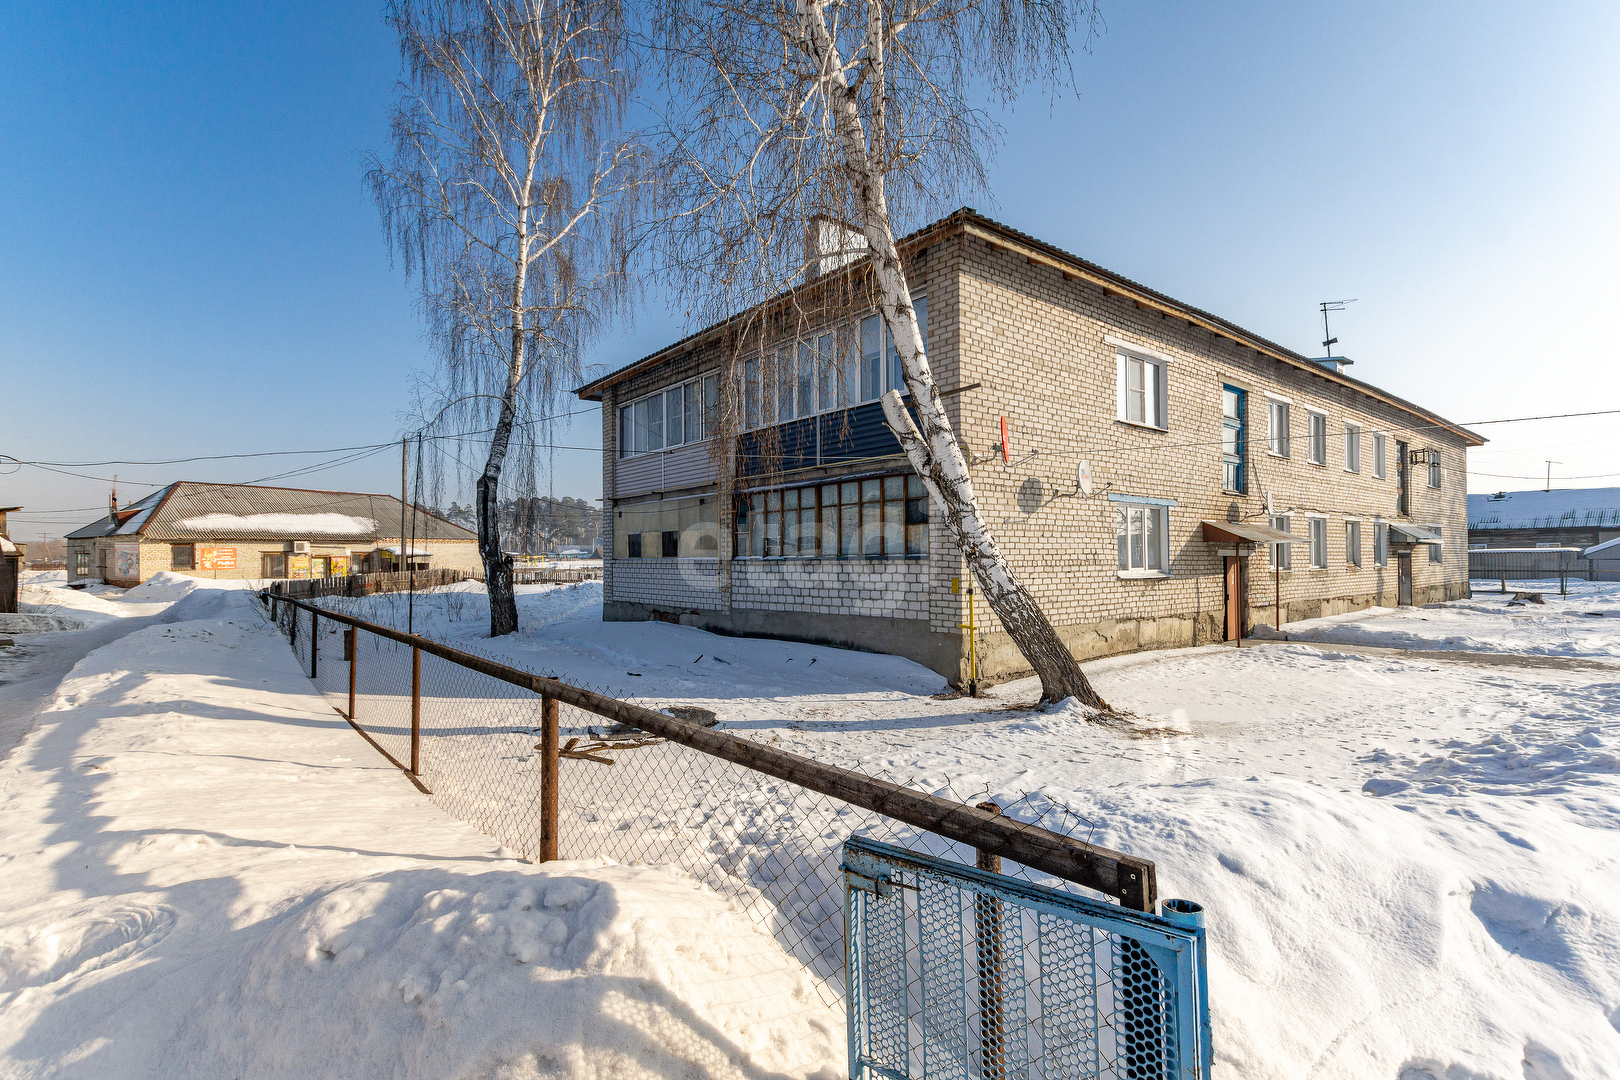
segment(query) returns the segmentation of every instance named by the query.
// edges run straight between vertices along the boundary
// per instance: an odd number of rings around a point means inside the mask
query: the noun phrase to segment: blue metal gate
[[[1165,901],[1166,916],[1144,914],[856,837],[844,844],[850,1080],[1046,1080],[1050,1078],[1208,1080],[1211,1058],[1204,930],[1201,909],[1185,901]]]

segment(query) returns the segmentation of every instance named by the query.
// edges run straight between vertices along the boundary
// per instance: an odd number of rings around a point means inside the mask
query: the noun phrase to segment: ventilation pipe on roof
[[[1348,357],[1338,356],[1327,356],[1319,358],[1310,358],[1311,362],[1336,373],[1342,374],[1345,367],[1354,363]]]

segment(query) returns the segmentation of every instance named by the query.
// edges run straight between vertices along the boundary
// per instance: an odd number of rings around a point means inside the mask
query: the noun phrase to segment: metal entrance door
[[[1206,1080],[1211,1057],[1204,932],[1200,907],[1184,901],[1165,901],[1166,917],[1146,914],[855,837],[844,845],[850,1080],[1047,1080],[1052,1077],[1097,1080]]]
[[[1403,606],[1412,606],[1413,583],[1412,574],[1412,552],[1409,550],[1396,553],[1398,581],[1398,605]]]
[[[1243,601],[1244,595],[1242,558],[1235,556],[1224,556],[1225,568],[1224,572],[1225,586],[1225,620],[1224,641],[1240,640],[1243,621]]]

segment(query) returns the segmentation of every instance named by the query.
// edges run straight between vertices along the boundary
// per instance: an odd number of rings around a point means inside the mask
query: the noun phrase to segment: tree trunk
[[[1016,578],[977,509],[967,465],[934,384],[887,209],[883,175],[874,162],[859,109],[858,86],[851,86],[843,73],[843,63],[825,23],[822,3],[810,2],[801,6],[802,44],[826,77],[835,130],[863,233],[869,243],[872,272],[878,287],[880,312],[890,332],[922,430],[918,431],[896,389],[883,397],[885,418],[936,502],[944,508],[945,521],[990,606],[1042,683],[1042,700],[1052,703],[1072,696],[1091,708],[1110,711],[1029,591]],[[881,144],[884,112],[883,28],[873,5],[866,46],[866,83],[873,96],[871,139]]]

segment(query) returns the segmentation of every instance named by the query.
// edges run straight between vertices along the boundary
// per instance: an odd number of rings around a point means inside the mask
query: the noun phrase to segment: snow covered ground
[[[1045,714],[1029,706],[1038,690],[1030,680],[993,688],[988,701],[938,700],[939,677],[901,660],[788,643],[725,638],[662,623],[600,624],[600,585],[532,588],[520,598],[523,632],[495,643],[483,637],[486,612],[476,586],[461,586],[461,598],[416,598],[417,629],[651,704],[712,707],[726,728],[825,759],[852,760],[924,789],[1032,808],[1065,806],[1083,818],[1090,840],[1157,859],[1161,895],[1194,898],[1209,908],[1217,1069],[1241,1077],[1574,1078],[1620,1076],[1620,635],[1616,588],[1584,586],[1576,597],[1525,609],[1488,596],[1436,607],[1290,624],[1287,632],[1322,641],[1615,661],[1616,676],[1535,666],[1503,669],[1280,642],[1240,651],[1219,646],[1114,658],[1087,666],[1105,697],[1138,717],[1133,731],[1099,729],[1069,709]],[[373,597],[349,605],[357,613],[403,626],[402,597]]]
[[[174,621],[144,628],[93,653],[66,678],[31,734],[0,770],[0,1077],[275,1077],[834,1076],[842,1059],[841,1018],[814,995],[809,977],[746,919],[690,880],[658,868],[575,863],[534,868],[429,805],[312,693],[283,643],[241,590],[201,590],[171,603]]]
[[[1194,898],[1208,909],[1217,1076],[1497,1080],[1620,1077],[1620,675],[1547,666],[1505,667],[1346,651],[1300,642],[1142,654],[1087,665],[1104,696],[1137,719],[1124,730],[1089,725],[1074,710],[1036,711],[1031,681],[996,686],[986,700],[942,699],[939,676],[903,660],[788,643],[725,638],[670,624],[601,624],[599,584],[520,589],[521,634],[491,643],[476,585],[415,598],[415,628],[649,704],[708,706],[728,729],[966,798],[993,797],[1023,814],[1053,804],[1080,814],[1086,838],[1157,860],[1161,895]],[[520,865],[419,797],[310,691],[282,642],[232,595],[205,619],[149,626],[92,655],[64,684],[38,729],[0,769],[0,1075],[275,1076],[807,1075],[843,1069],[841,1015],[821,1003],[804,972],[722,900],[669,871],[641,867]],[[1288,632],[1372,644],[1620,662],[1609,626],[1617,594],[1593,590],[1578,601],[1512,610],[1488,596],[1423,610],[1290,625]],[[405,624],[402,596],[344,603],[380,621]],[[164,618],[186,618],[193,596],[170,602]]]

